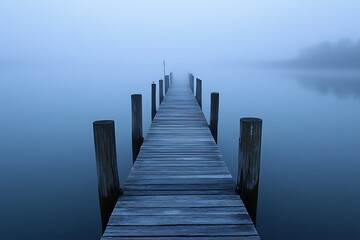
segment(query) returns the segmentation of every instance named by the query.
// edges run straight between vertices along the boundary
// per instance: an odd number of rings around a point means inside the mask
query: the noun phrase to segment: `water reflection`
[[[310,73],[308,74],[299,74],[295,76],[296,79],[300,86],[317,91],[319,93],[322,95],[332,94],[336,96],[337,98],[342,99],[349,97],[352,97],[360,101],[360,73],[350,73],[346,74],[342,73],[343,74],[335,73]]]

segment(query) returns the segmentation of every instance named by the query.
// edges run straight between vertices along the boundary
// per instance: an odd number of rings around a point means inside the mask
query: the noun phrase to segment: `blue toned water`
[[[214,75],[204,73],[206,97],[210,91],[220,91],[219,145],[233,175],[236,176],[237,147],[239,134],[239,117],[254,116],[263,118],[263,135],[258,214],[258,230],[262,239],[360,239],[358,228],[360,220],[360,211],[357,206],[360,200],[360,145],[360,74],[352,72],[292,72],[278,71],[258,72],[227,71]],[[210,109],[207,101],[203,109]]]
[[[262,239],[360,239],[360,234],[357,228],[360,221],[360,211],[357,204],[360,200],[359,184],[360,180],[360,127],[360,74],[355,72],[326,72],[322,71],[304,72],[214,68],[194,70],[195,75],[203,79],[203,109],[208,119],[210,92],[215,91],[220,92],[219,146],[232,174],[236,177],[240,117],[252,116],[264,118],[258,216],[258,230]],[[102,233],[98,202],[95,158],[93,144],[92,121],[102,119],[112,119],[116,121],[116,133],[118,160],[121,182],[124,183],[132,164],[131,147],[130,94],[143,93],[144,132],[148,129],[150,122],[150,84],[161,76],[161,71],[154,68],[138,69],[107,67],[51,67],[15,66],[0,70],[0,193],[0,230],[2,239],[98,239]]]

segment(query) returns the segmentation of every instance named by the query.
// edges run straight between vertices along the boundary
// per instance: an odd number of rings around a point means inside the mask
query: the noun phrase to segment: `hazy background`
[[[68,0],[48,1],[44,0],[24,1],[15,0],[0,2],[0,61],[3,65],[35,64],[42,62],[52,63],[91,64],[110,67],[128,66],[149,67],[150,63],[157,64],[163,59],[171,60],[174,66],[181,66],[185,68],[212,63],[221,64],[241,60],[266,60],[296,57],[299,49],[325,41],[336,41],[342,38],[360,39],[360,30],[356,30],[356,24],[360,19],[358,12],[360,2],[356,0],[341,1],[311,0],[284,1],[280,0],[262,1],[242,1],[238,0],[226,1],[205,0],[159,1],[112,1],[108,0],[100,1],[74,1]]]
[[[120,179],[123,184],[132,165],[131,146],[130,94],[143,93],[144,135],[150,124],[150,84],[163,76],[162,60],[166,58],[168,69],[176,73],[190,71],[203,80],[204,115],[209,116],[209,95],[211,91],[220,91],[219,146],[232,174],[236,174],[239,117],[254,116],[264,118],[262,160],[259,195],[258,229],[262,239],[359,239],[358,224],[360,220],[358,183],[360,179],[359,168],[359,133],[360,73],[353,70],[358,68],[360,29],[359,1],[239,1],[186,0],[148,1],[99,1],[43,0],[25,1],[0,1],[0,239],[98,239],[101,233],[92,127],[92,121],[100,119],[112,119],[116,121],[116,134]],[[277,69],[239,69],[247,64],[252,67],[259,64]]]

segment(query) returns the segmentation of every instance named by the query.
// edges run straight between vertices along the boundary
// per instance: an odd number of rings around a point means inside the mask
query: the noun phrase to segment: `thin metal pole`
[[[164,59],[163,62],[163,72],[164,78],[165,80],[166,70],[166,63]]]

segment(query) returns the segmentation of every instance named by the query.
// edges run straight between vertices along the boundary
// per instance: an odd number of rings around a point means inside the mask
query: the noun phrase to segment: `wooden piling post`
[[[101,214],[102,226],[102,231],[104,232],[113,209],[120,194],[122,194],[122,190],[120,188],[118,171],[117,164],[116,147],[115,134],[115,130],[114,121],[110,120],[94,121],[93,126],[94,140],[96,160],[98,181],[98,190]]]
[[[174,84],[173,83],[173,72],[170,72],[170,85]]]
[[[191,88],[194,95],[195,89],[195,85],[194,87],[195,83],[195,78],[193,74],[191,76]]]
[[[196,78],[196,99],[200,107],[201,110],[202,108],[202,80],[201,80],[198,78]]]
[[[143,141],[142,119],[142,95],[140,94],[135,94],[131,95],[132,116],[132,142],[133,162],[135,163],[137,157],[139,153],[141,145],[142,145]]]
[[[211,95],[211,100],[210,119],[210,125],[209,127],[213,137],[216,143],[217,143],[218,133],[218,122],[219,104],[219,93],[215,92],[212,92]]]
[[[169,75],[165,75],[165,96],[169,88]]]
[[[191,73],[188,73],[189,81],[189,86],[191,90]]]
[[[189,81],[190,87],[192,91],[193,95],[194,93],[194,76],[191,72],[189,75]]]
[[[152,109],[151,113],[152,119],[153,120],[156,114],[156,85],[153,81],[152,85],[151,98],[152,99],[151,102],[152,108],[150,109]]]
[[[237,187],[237,191],[242,199],[255,226],[256,224],[257,203],[258,199],[258,191],[260,168],[261,141],[262,133],[262,120],[258,118],[240,118],[240,132],[239,147],[238,166]]]
[[[159,81],[159,104],[160,106],[164,98],[163,81],[161,78]]]

